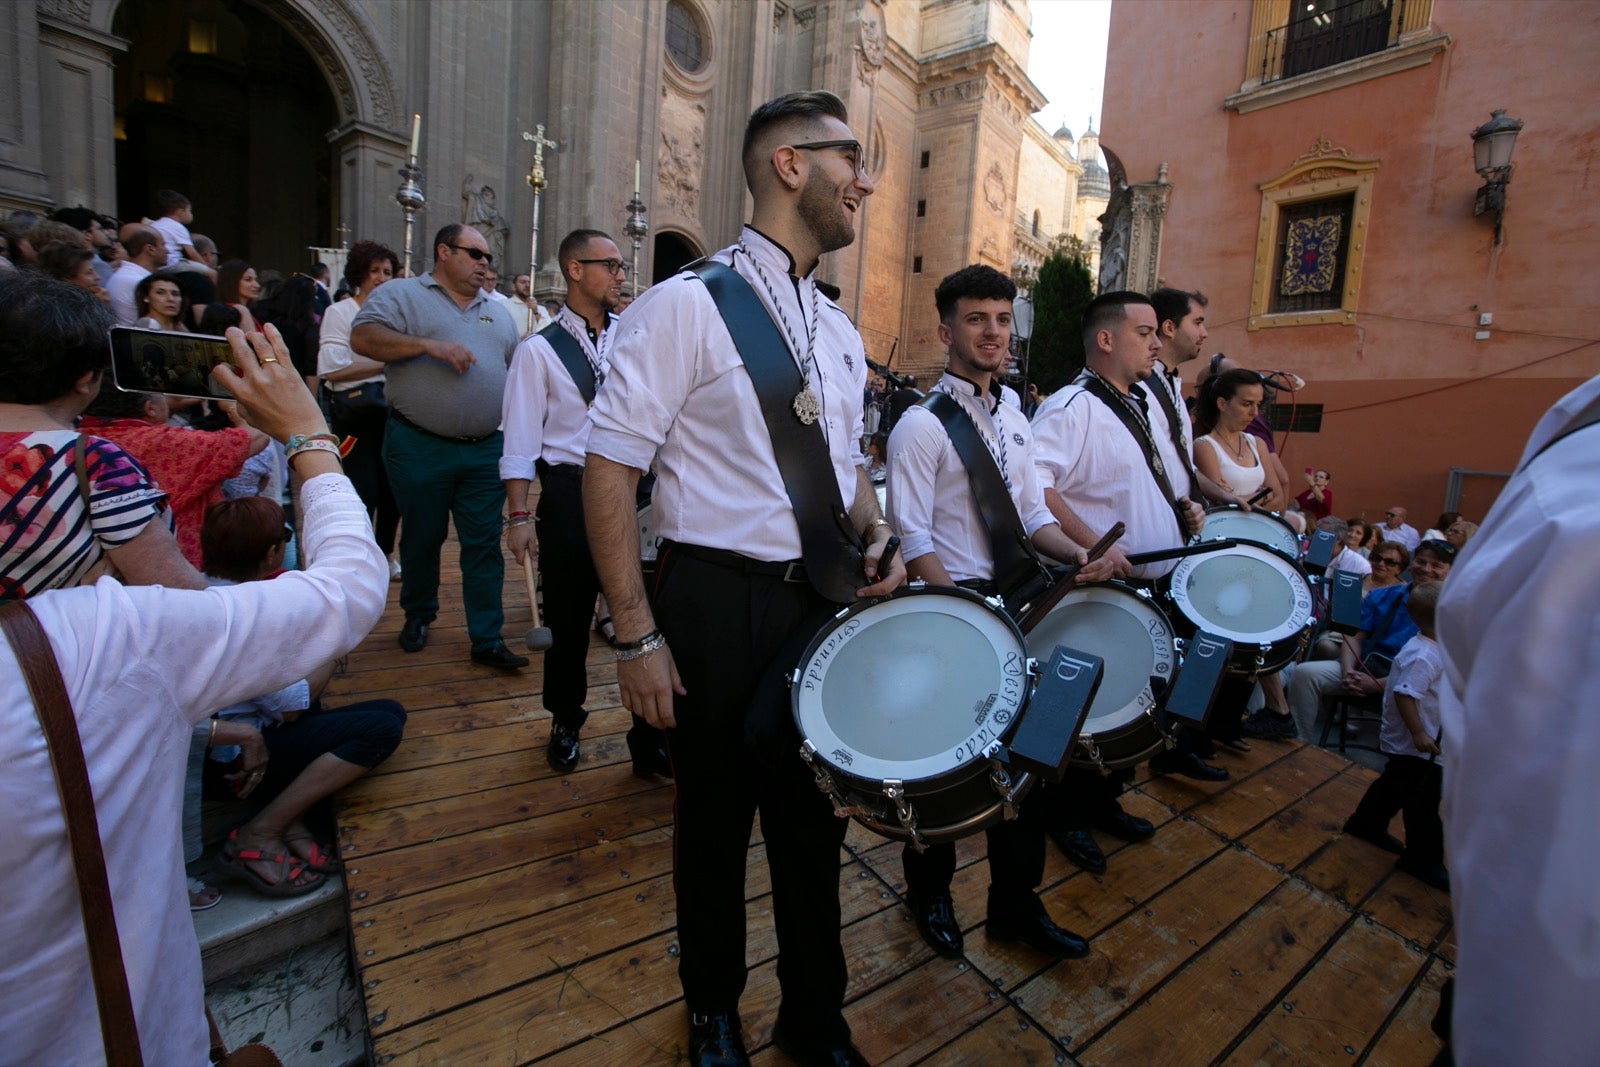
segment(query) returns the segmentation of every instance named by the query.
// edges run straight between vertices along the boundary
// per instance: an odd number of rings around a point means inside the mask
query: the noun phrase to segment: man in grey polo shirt
[[[481,294],[492,263],[483,236],[469,227],[453,223],[440,229],[434,241],[435,263],[432,274],[390,282],[374,291],[352,324],[351,347],[356,353],[387,364],[387,392],[390,416],[383,447],[384,459],[401,517],[402,608],[407,616],[398,641],[407,652],[421,651],[438,608],[440,551],[453,516],[459,541],[464,600],[474,662],[510,671],[527,665],[528,658],[511,653],[501,638],[504,559],[500,543],[503,488],[497,467],[503,443],[498,427],[509,359],[521,332],[507,306]]]

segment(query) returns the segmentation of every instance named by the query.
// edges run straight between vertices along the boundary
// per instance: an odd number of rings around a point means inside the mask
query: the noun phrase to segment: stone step
[[[367,1061],[364,1009],[352,975],[346,935],[342,932],[299,945],[247,970],[238,971],[220,980],[207,980],[206,1000],[229,1048],[258,1041],[273,1049],[287,1067],[350,1067]]]
[[[342,876],[331,876],[314,891],[298,897],[272,898],[260,895],[242,881],[207,875],[205,880],[220,889],[223,897],[215,907],[191,914],[201,949],[205,982],[210,983],[251,970],[306,945],[334,936],[344,945],[347,923]]]

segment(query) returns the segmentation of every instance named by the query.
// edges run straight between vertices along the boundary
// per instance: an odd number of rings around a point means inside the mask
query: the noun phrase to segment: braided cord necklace
[[[814,425],[821,413],[821,405],[811,385],[811,367],[814,362],[814,349],[819,315],[817,287],[812,283],[810,320],[808,326],[805,350],[803,354],[788,319],[762,264],[750,251],[742,237],[737,245],[750,260],[778,316],[803,379],[803,387],[794,397],[791,407],[797,419],[806,426]]]
[[[986,429],[983,422],[977,418],[951,385],[943,383],[937,388],[953,399],[976,430],[999,469],[1005,486],[1008,492],[1013,491],[1013,485],[1008,466],[1008,459],[1003,430],[997,427],[996,412],[985,411],[990,426]],[[985,399],[980,396],[976,398],[981,402]]]
[[[1150,461],[1153,469],[1164,477],[1166,473],[1151,427],[1148,417],[1129,396],[1114,386],[1090,367],[1085,367],[1085,372],[1101,382],[1134,416],[1149,446],[1150,452]]]

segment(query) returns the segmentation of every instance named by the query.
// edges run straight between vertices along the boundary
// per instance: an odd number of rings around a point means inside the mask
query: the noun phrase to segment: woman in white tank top
[[[1199,471],[1238,496],[1248,498],[1265,485],[1272,489],[1271,495],[1259,505],[1270,509],[1283,506],[1285,496],[1272,468],[1262,460],[1257,439],[1244,430],[1258,414],[1264,397],[1264,389],[1257,373],[1247,370],[1231,370],[1210,379],[1195,408],[1195,428],[1197,435],[1194,459]]]

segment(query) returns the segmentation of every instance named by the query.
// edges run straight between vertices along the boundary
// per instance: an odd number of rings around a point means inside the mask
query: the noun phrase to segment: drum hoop
[[[961,777],[962,770],[985,759],[990,748],[1002,742],[1019,721],[1029,693],[1028,654],[1019,628],[1005,613],[971,591],[945,587],[912,587],[878,600],[857,604],[838,614],[815,636],[802,657],[792,691],[792,709],[802,737],[814,746],[816,757],[848,779],[869,783],[898,780],[909,784]],[[838,735],[820,702],[829,669],[843,648],[876,625],[888,619],[927,610],[924,598],[936,597],[987,638],[999,664],[981,717],[975,717],[973,729],[960,743],[915,760],[888,759],[860,752]]]
[[[1264,522],[1283,535],[1284,540],[1294,548],[1287,553],[1281,545],[1254,541],[1237,533],[1219,535],[1268,548],[1292,559],[1299,559],[1299,536],[1288,522],[1275,514],[1258,508],[1248,512],[1233,503],[1210,507],[1205,514],[1205,519],[1209,520],[1214,516],[1233,518],[1242,518],[1247,522]],[[1203,522],[1201,536],[1206,538],[1207,532]]]
[[[1040,622],[1040,627],[1048,626],[1049,617],[1071,602],[1106,603],[1127,610],[1131,604],[1139,610],[1128,610],[1129,614],[1139,617],[1156,653],[1153,675],[1169,682],[1178,664],[1176,632],[1170,620],[1158,605],[1122,582],[1105,582],[1077,587],[1068,591],[1060,603]],[[1133,724],[1156,705],[1156,697],[1148,679],[1133,700],[1112,712],[1094,717],[1092,708],[1084,730],[1092,736],[1103,736]],[[1166,656],[1163,661],[1152,625],[1157,623],[1165,645]],[[1089,730],[1089,723],[1097,719],[1105,720],[1097,729]]]
[[[1313,620],[1314,608],[1310,586],[1297,564],[1276,550],[1245,542],[1233,548],[1183,559],[1171,573],[1168,595],[1179,612],[1187,619],[1206,631],[1231,640],[1238,644],[1272,644],[1299,636]],[[1294,600],[1291,615],[1276,627],[1262,632],[1241,631],[1225,626],[1191,606],[1187,588],[1189,575],[1202,564],[1231,555],[1247,555],[1263,561],[1291,586]]]

